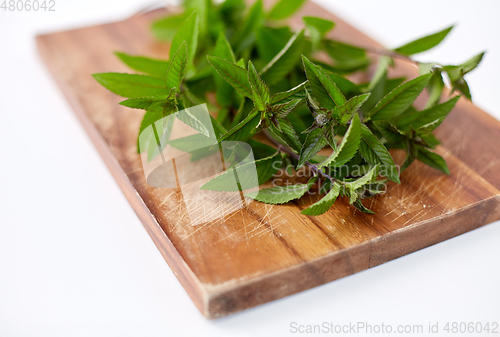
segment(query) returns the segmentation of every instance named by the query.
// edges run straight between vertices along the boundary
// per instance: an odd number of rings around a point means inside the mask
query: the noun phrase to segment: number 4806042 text
[[[0,6],[0,10],[7,11],[25,11],[29,12],[30,11],[55,11],[55,0],[4,0]]]

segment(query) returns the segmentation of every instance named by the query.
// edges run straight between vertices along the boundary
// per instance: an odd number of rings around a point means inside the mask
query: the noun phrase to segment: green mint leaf
[[[309,32],[309,35],[314,49],[318,49],[320,42],[325,35],[335,26],[334,22],[316,17],[306,16],[302,18]]]
[[[234,88],[242,95],[252,99],[253,95],[251,87],[249,81],[248,82],[247,70],[235,64],[214,56],[207,56],[208,61],[215,69],[222,78],[223,78]]]
[[[405,149],[407,153],[405,160],[402,166],[401,167],[401,172],[402,172],[412,164],[415,159],[416,159],[418,150],[417,149],[413,142],[412,142],[408,139],[406,139]]]
[[[427,75],[422,75],[412,80],[406,82],[397,87],[379,101],[370,111],[367,116],[370,120],[389,120],[394,118],[405,111],[415,100],[423,90],[429,81],[432,74],[425,74]]]
[[[215,71],[207,62],[203,61],[206,65],[198,71],[193,77],[189,78],[188,77],[190,74],[189,68],[187,69],[186,76],[184,80],[184,84],[183,89],[189,88],[189,98],[187,99],[195,98],[196,101],[202,102],[206,102],[206,97],[209,92],[214,92],[216,87],[215,80]]]
[[[196,96],[192,93],[186,82],[185,84],[181,86],[181,91],[176,97],[178,100],[180,109],[189,108],[198,105],[202,104],[202,101]]]
[[[402,46],[394,49],[394,51],[404,55],[411,55],[423,52],[432,48],[439,44],[448,34],[452,30],[453,26],[450,27],[436,33],[420,38]]]
[[[269,107],[268,108],[267,112],[271,112],[276,118],[283,118],[287,117],[292,110],[301,102],[301,99],[296,99],[286,103],[276,104]]]
[[[213,148],[212,146],[204,149],[200,149],[200,148],[194,150],[191,154],[190,160],[191,162],[195,162],[202,159],[217,153],[215,146]]]
[[[311,26],[315,27],[322,35],[321,37],[322,37],[327,33],[334,28],[335,24],[332,21],[324,19],[317,17],[307,16],[302,17],[302,18],[305,24]]]
[[[326,109],[321,109],[311,96],[307,89],[304,90],[305,94],[305,98],[306,104],[308,108],[315,118],[316,118],[319,113],[326,114]]]
[[[312,126],[308,124],[312,121],[306,108],[306,107],[301,104],[293,111],[295,112],[288,114],[287,118],[292,124],[294,128],[297,132],[301,143],[304,143],[307,136],[307,133],[316,128],[315,126],[313,129],[314,122]]]
[[[426,109],[434,106],[439,103],[444,87],[444,83],[441,72],[435,72],[431,77],[427,86],[427,89],[429,93],[429,98],[425,106]]]
[[[327,159],[318,166],[320,168],[330,165],[334,167],[339,167],[343,165],[349,161],[356,153],[358,149],[361,137],[361,125],[358,114],[355,114],[351,122],[351,124],[347,130],[340,145],[338,147]]]
[[[441,104],[436,105],[428,109],[421,111],[414,111],[409,114],[405,113],[400,116],[395,124],[398,129],[404,132],[408,132],[411,130],[415,130],[435,121],[443,118],[447,116],[453,108],[458,100],[459,100],[460,96],[457,96]]]
[[[203,115],[195,112],[197,110],[192,111],[190,108],[179,111],[177,114],[177,118],[185,124],[193,129],[197,131],[201,134],[207,137],[211,137],[213,135],[211,131],[212,127],[212,121],[210,118],[208,119]]]
[[[285,103],[292,100],[305,98],[304,97],[303,92],[305,87],[307,83],[307,81],[306,81],[291,89],[287,91],[274,94],[271,98],[271,102],[272,104],[281,103]]]
[[[256,32],[256,42],[259,58],[264,64],[269,63],[285,46],[287,42],[293,35],[289,27],[272,27],[260,26]]]
[[[363,146],[360,145],[360,153],[365,159],[369,164],[374,165],[382,163],[381,174],[385,176],[396,183],[400,184],[400,180],[398,171],[396,166],[391,155],[387,149],[380,141],[371,131],[366,125],[362,124],[361,127],[361,143],[364,144]],[[366,158],[361,148],[366,145],[367,148],[371,150],[377,159],[376,161]],[[365,154],[367,153],[365,150]]]
[[[327,159],[327,156],[319,155],[319,154],[315,156],[310,160],[311,162],[312,163],[317,164]]]
[[[419,135],[423,142],[428,148],[435,149],[436,147],[436,146],[440,145],[440,141],[432,134],[421,134]]]
[[[273,139],[282,145],[287,145],[285,146],[292,147],[286,142],[285,137],[282,132],[281,128],[279,128],[279,124],[277,127],[274,123],[270,123],[269,127],[265,130],[269,132],[268,138],[269,137]],[[295,152],[297,152],[296,149]]]
[[[323,214],[330,209],[336,200],[339,195],[341,189],[341,185],[337,183],[334,183],[331,189],[322,199],[305,209],[301,211],[301,214],[310,215],[319,215]]]
[[[322,128],[318,128],[308,133],[304,144],[300,153],[300,158],[297,165],[297,169],[301,167],[308,161],[316,155],[322,148],[326,146],[328,140],[324,136],[324,132]]]
[[[265,66],[264,66],[260,72],[263,81],[270,85],[273,85],[281,80],[292,71],[295,66],[300,60],[300,56],[303,50],[304,42],[304,31],[302,30],[294,34],[280,52]]]
[[[246,69],[235,64],[214,56],[207,56],[208,61],[217,72],[223,78],[237,91],[242,95],[251,99],[253,98],[252,88],[248,80],[248,74]]]
[[[458,90],[461,94],[467,98],[467,99],[472,100],[471,96],[470,89],[467,82],[462,78],[461,79],[455,82],[453,82],[453,91]]]
[[[285,19],[289,17],[297,11],[305,2],[305,0],[278,0],[268,14],[266,18],[273,20],[281,20]]]
[[[327,142],[333,150],[334,151],[336,151],[338,147],[337,142],[335,138],[337,126],[330,125],[331,126],[329,126],[323,128],[325,139],[326,137]],[[325,159],[327,158],[326,156]]]
[[[366,53],[364,49],[351,45],[337,41],[326,39],[323,44],[325,50],[334,61],[334,64],[331,71],[341,74],[342,73],[350,73],[364,68],[370,64],[370,60],[366,57]]]
[[[366,54],[365,50],[359,47],[338,41],[332,40],[326,40],[325,43],[325,48],[326,50],[334,60],[338,62],[345,63],[351,62],[357,60],[366,59]]]
[[[315,65],[304,56],[302,56],[303,63],[307,78],[312,89],[312,93],[322,108],[333,109],[337,106],[341,106],[347,102],[344,96],[333,81],[323,69]]]
[[[188,62],[188,50],[186,42],[183,42],[172,58],[171,57],[169,68],[166,75],[165,80],[166,87],[169,89],[176,88],[180,92],[182,82],[186,73],[187,66]]]
[[[172,102],[168,100],[166,95],[162,95],[162,96],[128,99],[121,102],[119,104],[130,108],[146,110],[152,112],[158,112],[162,113],[166,107],[172,106]]]
[[[350,204],[352,204],[358,200],[360,196],[356,191],[346,190],[345,193],[346,194],[348,195]]]
[[[218,36],[215,47],[214,46],[213,56],[215,56],[230,62],[235,63],[236,59],[234,53],[230,44],[225,35],[221,32]]]
[[[354,96],[361,94],[360,90],[359,90],[357,85],[345,78],[329,71],[325,71],[330,78],[335,84],[342,93],[351,97]]]
[[[223,18],[225,23],[229,26],[234,26],[242,22],[244,12],[246,5],[244,0],[225,0],[220,6],[220,13]]]
[[[229,116],[230,108],[229,108],[233,103],[233,99],[235,95],[235,91],[233,87],[226,81],[217,73],[216,73],[214,77],[215,84],[216,90],[216,101],[222,108],[217,117],[219,121],[224,122],[228,120],[227,118],[223,118],[221,111],[225,111],[227,113],[223,116],[227,117]]]
[[[258,194],[253,198],[256,200],[268,204],[283,204],[293,200],[301,198],[310,188],[316,180],[315,176],[309,180],[308,184],[298,184],[294,185],[278,186],[271,188],[260,190]]]
[[[218,120],[214,118],[210,115],[211,124],[212,124],[216,138],[220,138],[221,136],[227,132],[227,130]]]
[[[387,56],[380,56],[375,72],[366,90],[368,92],[372,92],[379,82],[383,81],[387,77],[387,73],[388,69],[392,62],[391,58]]]
[[[370,184],[365,185],[364,188],[366,190],[365,194],[369,196],[375,196],[373,195],[384,193],[387,186],[386,185],[388,181],[387,179],[382,179],[384,180],[379,180],[374,182]]]
[[[216,99],[219,104],[223,107],[227,107],[232,105],[235,94],[233,87],[221,76],[214,70],[214,79],[216,86]],[[236,62],[234,54],[230,44],[223,33],[221,32],[218,37],[215,47],[213,51],[213,56],[215,56],[232,63]]]
[[[156,96],[169,93],[168,92],[163,80],[158,78],[145,75],[117,73],[101,73],[92,75],[99,83],[112,92],[123,97],[130,98],[136,98]]]
[[[201,115],[200,118],[203,124],[209,128],[210,138],[200,133],[195,134],[188,136],[169,141],[169,145],[182,151],[191,153],[191,161],[195,161],[212,154],[218,151],[218,147],[214,146],[214,137],[221,137],[227,130],[210,115],[210,122],[207,121],[206,115]],[[208,123],[212,123],[214,134],[212,134],[210,126]]]
[[[417,159],[425,164],[442,172],[448,175],[450,174],[450,172],[448,167],[445,161],[442,157],[437,154],[430,151],[422,147],[418,147],[417,151]]]
[[[370,98],[366,101],[362,108],[363,108],[363,112],[367,112],[371,110],[386,94],[386,88],[388,83],[387,74],[388,67],[390,63],[390,59],[386,57],[382,56],[379,60],[376,70],[372,78],[367,87],[361,88],[361,91],[366,92],[370,92],[371,94]]]
[[[437,67],[437,63],[419,63],[419,74],[433,73],[426,87],[429,94],[428,100],[425,106],[425,109],[429,108],[439,103],[444,87],[444,82],[442,76],[442,67]]]
[[[261,113],[257,110],[253,110],[246,118],[235,126],[220,138],[218,142],[225,141],[246,141],[253,137],[259,130],[258,126],[261,124]]]
[[[125,64],[130,68],[137,71],[156,77],[160,78],[164,78],[169,66],[169,62],[164,60],[159,60],[141,56],[134,56],[124,53],[119,52],[115,52],[115,55]]]
[[[336,107],[333,111],[333,115],[338,117],[340,119],[340,123],[343,125],[347,124],[348,121],[352,119],[353,116],[358,110],[366,101],[369,97],[371,93],[366,93],[368,94],[364,94],[357,96],[353,97],[340,107]]]
[[[442,117],[432,122],[422,126],[415,130],[417,135],[425,134],[429,134],[431,133],[444,121],[445,117]]]
[[[196,133],[198,134],[193,134],[185,137],[179,138],[169,141],[169,145],[184,152],[191,153],[195,152],[201,148],[205,151],[207,147],[213,146],[213,138],[209,138],[200,133]],[[217,149],[216,147],[215,150],[210,149],[210,154],[215,152]]]
[[[196,12],[198,16],[199,20],[199,31],[201,36],[204,37],[209,34],[208,23],[208,18],[210,11],[213,11],[212,6],[212,1],[202,0],[188,0],[183,2],[183,5],[186,11],[191,12]],[[217,26],[217,22],[213,21],[214,22],[210,22],[211,26]]]
[[[252,140],[247,141],[247,142],[252,148],[255,160],[256,159],[262,159],[273,155],[276,153],[276,149],[268,145],[258,141]]]
[[[435,67],[439,64],[432,62],[430,63],[419,63],[418,65],[419,75],[423,75],[423,74],[435,72],[433,71],[439,69]]]
[[[406,78],[404,77],[400,77],[396,78],[390,78],[392,79],[387,78],[385,82],[384,92],[384,96],[386,95],[404,82],[406,81]]]
[[[374,212],[364,206],[360,200],[356,200],[353,204],[354,207],[358,210],[364,213],[375,214]]]
[[[243,20],[243,25],[241,29],[236,32],[233,36],[231,40],[235,50],[239,53],[247,49],[251,48],[254,43],[256,38],[255,33],[258,28],[261,27],[264,21],[264,13],[262,0],[257,0],[254,4],[250,9],[247,15]]]
[[[254,106],[252,100],[242,99],[239,105],[238,109],[235,114],[229,128],[231,128],[235,126],[239,123],[254,110]]]
[[[375,127],[381,134],[389,143],[398,144],[404,141],[404,137],[394,126],[387,122],[383,121],[376,121],[372,123]]]
[[[478,54],[462,64],[460,66],[462,69],[463,75],[464,75],[475,69],[480,63],[482,60],[484,56],[485,52],[481,52],[483,53]]]
[[[295,129],[291,123],[288,119],[278,119],[278,128],[271,122],[269,129],[273,134],[283,141],[290,147],[298,153],[300,153],[302,146],[300,139]]]
[[[364,186],[364,185],[373,183],[377,177],[378,167],[379,169],[378,165],[377,165],[370,169],[370,171],[363,176],[351,182],[349,182],[345,184],[346,188],[352,192],[354,192],[358,189]]]
[[[198,41],[199,25],[199,19],[197,13],[192,13],[187,19],[179,28],[171,43],[170,48],[170,61],[174,58],[175,54],[179,49],[184,42],[186,43],[188,52],[188,69],[192,73],[194,73],[194,67],[193,62],[196,54]],[[188,78],[189,77],[193,76],[188,74]]]
[[[464,95],[467,99],[471,100],[471,96],[470,89],[467,83],[464,78],[464,75],[476,68],[484,56],[484,52],[477,55],[471,59],[462,64],[458,66],[445,66],[441,69],[446,72],[453,86],[452,91],[458,91]]]
[[[236,63],[236,65],[242,68],[246,69],[245,66],[245,61],[243,58],[239,60]]]
[[[235,177],[233,176],[236,174],[241,186],[247,189],[253,188],[266,182],[273,177],[276,172],[282,167],[282,159],[279,153],[277,152],[272,156],[241,165],[235,167],[227,170],[223,173],[204,184],[201,188],[201,190],[223,191],[237,191],[239,190],[237,186],[234,182]],[[258,179],[255,181],[255,173]]]
[[[378,157],[374,151],[368,146],[366,142],[362,139],[360,143],[358,151],[361,156],[365,161],[371,165],[381,164],[380,163],[380,159],[379,161]]]
[[[269,89],[258,74],[256,69],[251,61],[249,61],[248,66],[248,80],[250,84],[252,91],[253,95],[253,100],[256,107],[259,111],[264,111],[270,101],[270,93]]]
[[[218,101],[221,106],[221,107],[217,113],[216,120],[223,125],[226,129],[229,124],[230,122],[230,113],[231,111],[229,107],[225,106],[224,106]],[[226,84],[228,83],[224,81],[225,85]],[[232,91],[232,89],[234,88],[230,87]]]
[[[151,27],[153,33],[157,39],[167,41],[171,41],[174,37],[180,27],[192,13],[187,11],[180,14],[170,15],[165,17],[154,22]]]
[[[290,111],[294,113],[288,113],[287,118],[291,123],[298,134],[301,142],[302,143],[305,141],[306,135],[304,131],[308,128],[308,118],[306,123],[306,119],[310,116],[304,106],[299,105],[303,101],[299,101],[299,103],[295,108]]]

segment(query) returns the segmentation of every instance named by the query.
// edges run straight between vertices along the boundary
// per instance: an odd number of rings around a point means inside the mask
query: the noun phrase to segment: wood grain
[[[317,196],[306,196],[299,201],[280,206],[266,205],[256,202],[219,220],[192,227],[184,216],[179,193],[171,190],[151,187],[146,183],[140,159],[135,150],[137,135],[142,113],[118,105],[120,98],[104,89],[90,76],[95,72],[129,72],[111,52],[118,51],[164,58],[168,56],[168,45],[154,41],[148,29],[151,20],[166,13],[157,11],[120,22],[39,36],[37,40],[40,53],[118,183],[159,250],[201,313],[208,318],[219,317],[267,302],[367,269],[477,228],[500,218],[500,176],[496,173],[500,163],[500,123],[468,101],[461,99],[452,113],[436,131],[442,143],[437,150],[446,160],[452,174],[448,176],[417,162],[402,174],[402,185],[390,184],[388,193],[368,201],[367,205],[378,214],[369,215],[354,211],[345,200],[339,200],[327,214],[315,217],[301,215],[299,211],[316,200]],[[299,14],[320,16],[337,22],[333,37],[363,46],[378,47],[378,43],[309,1]],[[406,64],[399,64],[395,74],[416,75],[416,69]],[[394,155],[400,164],[403,160],[403,153],[395,151]],[[291,21],[298,28],[301,22],[299,18]]]

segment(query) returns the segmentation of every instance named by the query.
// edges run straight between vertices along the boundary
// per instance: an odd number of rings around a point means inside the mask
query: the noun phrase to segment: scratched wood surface
[[[339,200],[327,214],[316,217],[302,216],[299,211],[315,201],[316,196],[307,196],[299,201],[280,206],[271,206],[255,202],[221,219],[194,226],[186,218],[180,195],[171,190],[151,187],[146,182],[139,157],[134,149],[142,113],[118,105],[120,98],[101,87],[90,75],[99,72],[129,72],[112,53],[118,51],[167,59],[168,45],[154,41],[148,29],[152,19],[164,15],[165,11],[156,11],[120,22],[39,36],[37,40],[40,53],[101,155],[161,253],[202,314],[208,318],[219,317],[283,297],[361,271],[461,234],[500,219],[500,177],[497,173],[500,162],[500,123],[468,101],[461,99],[452,113],[437,130],[437,136],[442,142],[437,151],[447,160],[451,173],[449,177],[416,161],[403,175],[401,185],[389,184],[388,193],[365,202],[377,215],[368,215],[357,212],[344,200]],[[307,3],[299,15],[314,15],[334,20],[337,24],[331,36],[364,46],[379,46],[376,42],[313,3]],[[406,64],[399,64],[395,73],[415,76],[417,70]],[[393,152],[398,162],[402,162],[404,153]],[[301,19],[291,20],[299,28]]]

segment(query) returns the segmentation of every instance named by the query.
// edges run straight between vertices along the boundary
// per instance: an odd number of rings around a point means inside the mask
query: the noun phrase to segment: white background
[[[36,33],[79,27],[122,19],[149,3],[137,0],[110,1],[96,0],[56,0],[55,12],[0,12],[0,237],[0,336],[290,336],[290,322],[305,324],[364,322],[372,324],[422,324],[427,328],[429,322],[440,322],[440,329],[448,321],[483,322],[500,321],[500,223],[494,223],[478,230],[380,266],[311,290],[221,319],[208,321],[201,316],[162,258],[97,153],[69,106],[44,67],[36,51],[34,37]],[[319,2],[388,46],[396,46],[416,37],[439,30],[453,23],[459,23],[442,46],[422,55],[419,59],[461,63],[479,51],[488,50],[482,66],[468,77],[475,103],[500,119],[498,82],[500,78],[499,1],[439,0],[402,1],[398,0],[323,0]],[[492,146],[498,146],[498,139],[492,139]]]

